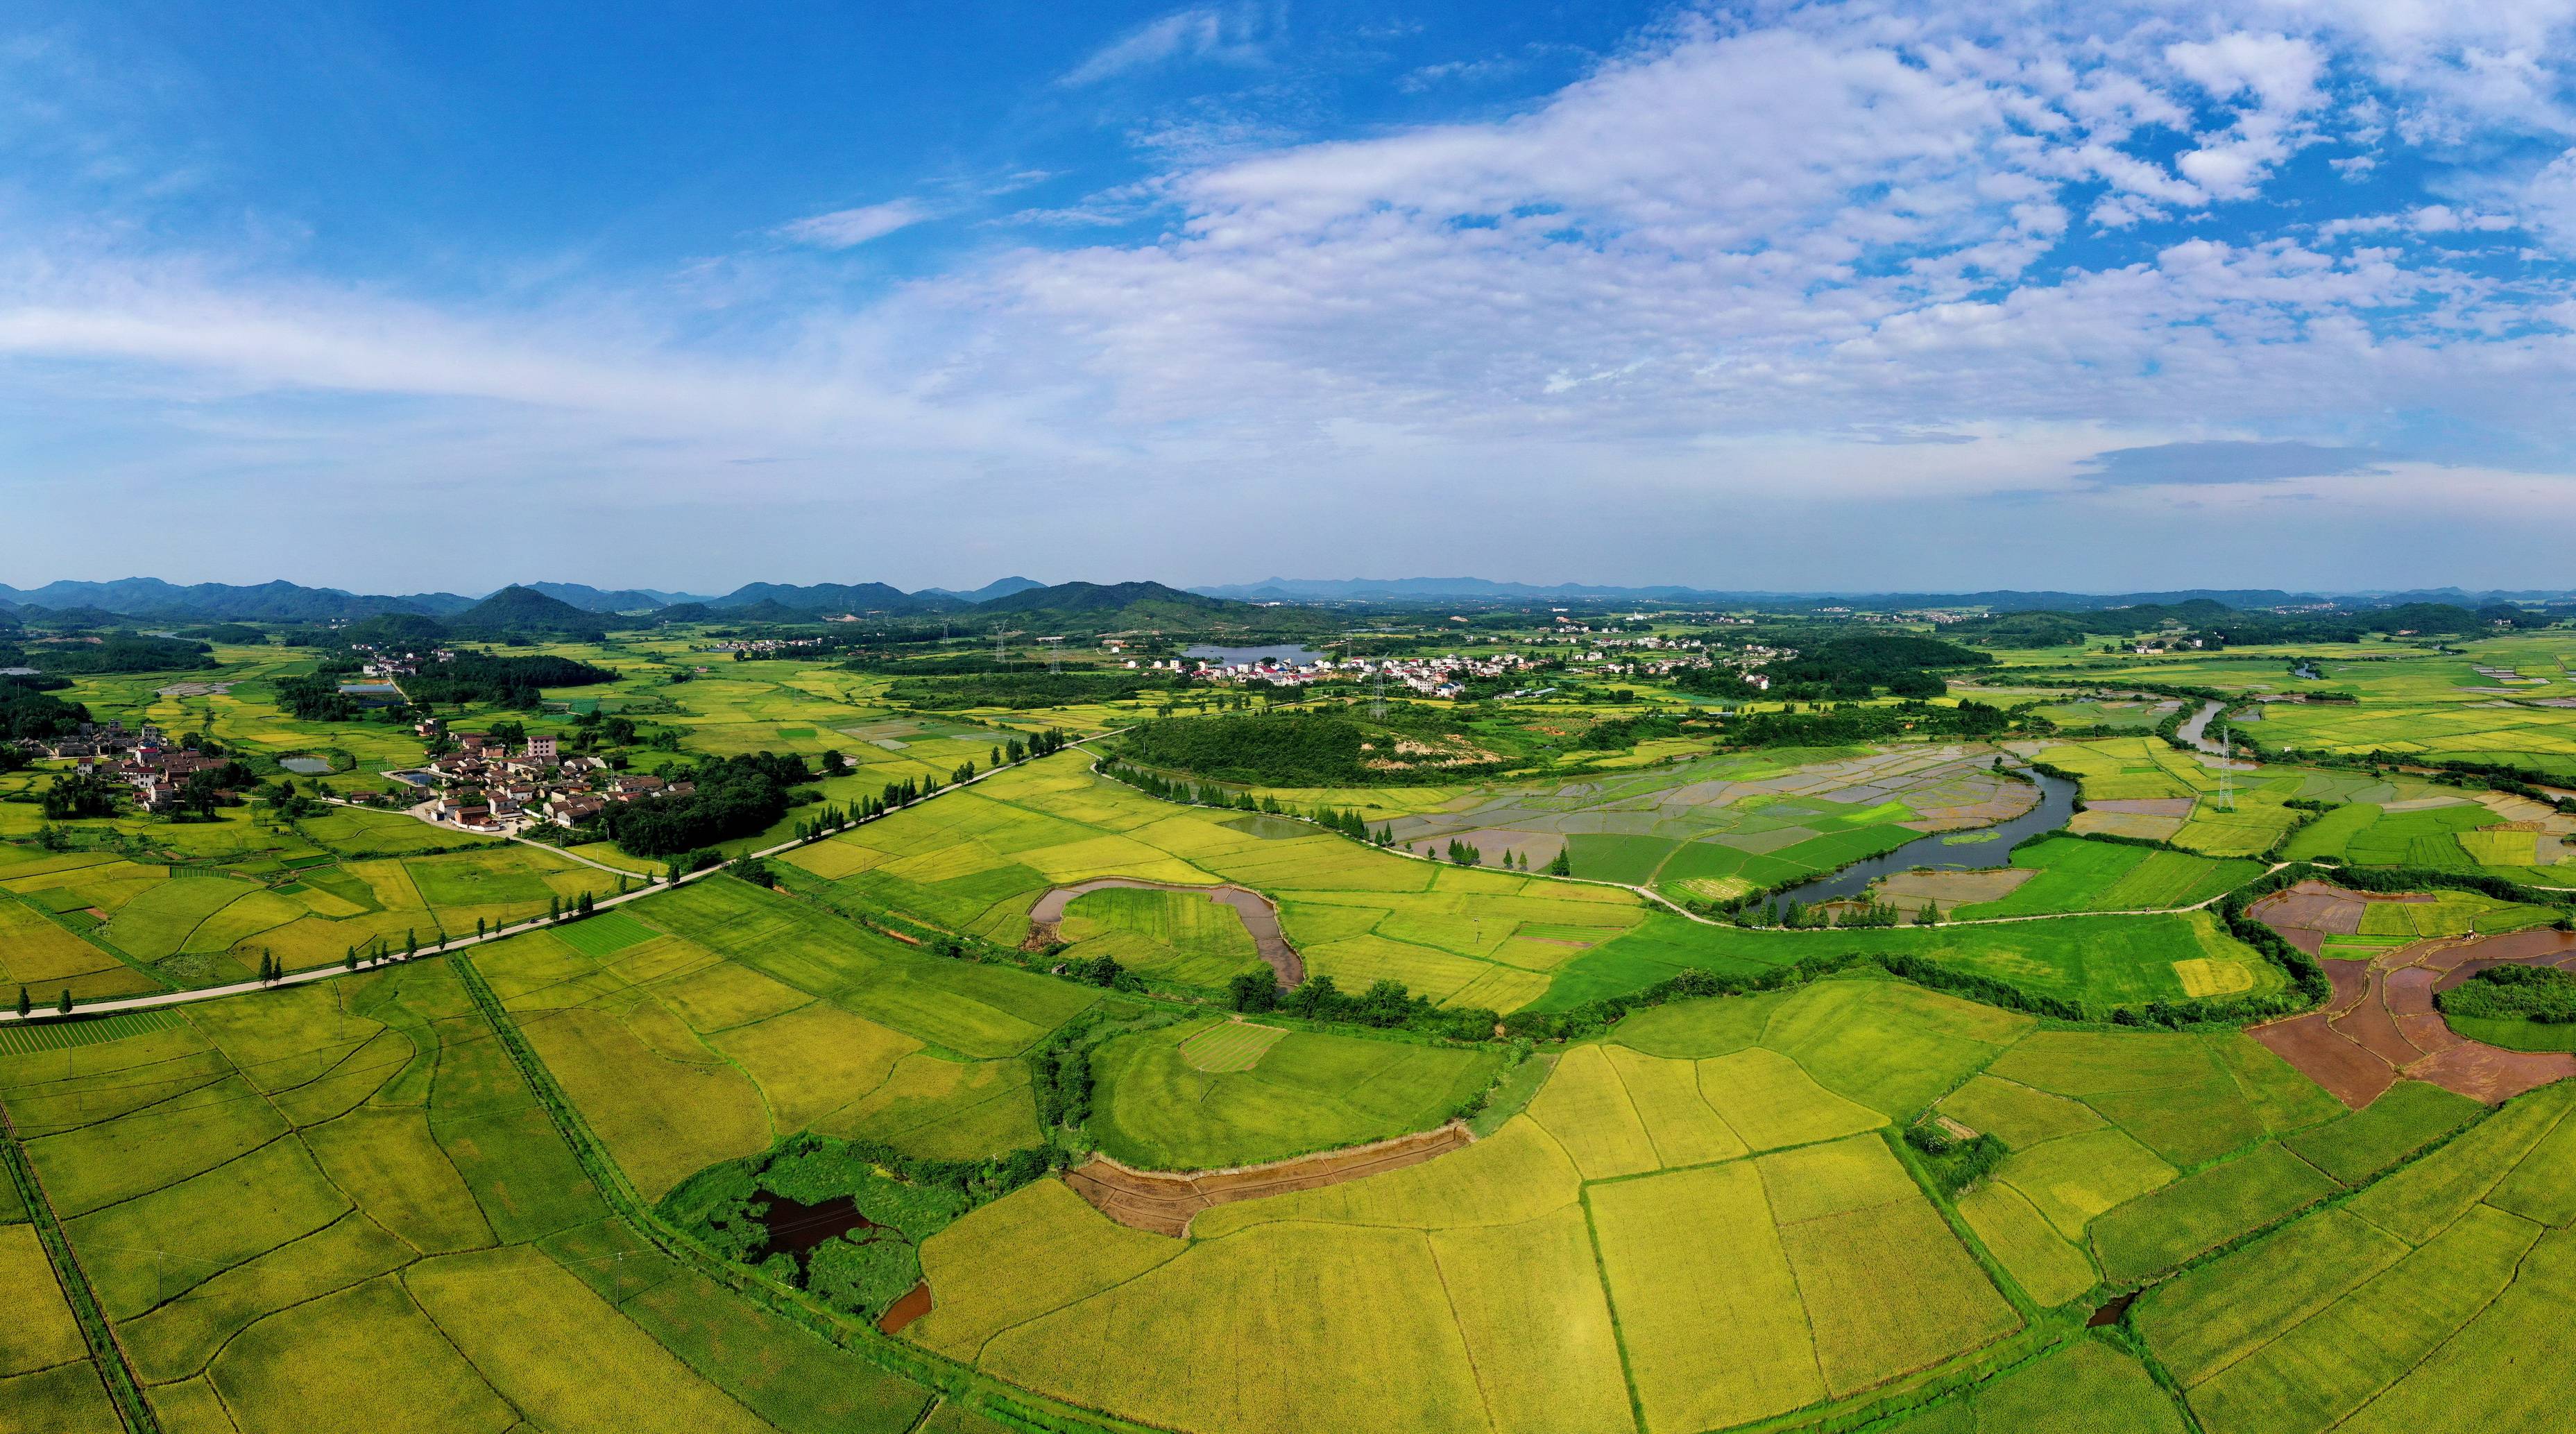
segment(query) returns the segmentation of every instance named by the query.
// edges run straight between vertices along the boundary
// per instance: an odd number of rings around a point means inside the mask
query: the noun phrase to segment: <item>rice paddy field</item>
[[[1441,1124],[1494,1080],[1504,1063],[1499,1050],[1274,1028],[1209,1019],[1119,1037],[1102,1045],[1093,1056],[1096,1111],[1091,1128],[1103,1152],[1132,1166],[1197,1170],[1252,1164],[1400,1135]]]
[[[2223,990],[2271,990],[2280,971],[2218,929],[2206,914],[2074,916],[2063,922],[1882,930],[1756,931],[1689,920],[1629,889],[1406,858],[1291,819],[1170,804],[1091,773],[1078,753],[1023,767],[780,857],[791,887],[823,899],[904,912],[1011,946],[1029,937],[1028,910],[1046,890],[1106,876],[1204,887],[1234,882],[1277,902],[1284,932],[1310,970],[1353,992],[1381,979],[1455,1007],[1562,1009],[1644,987],[1687,967],[1746,975],[1822,953],[1911,953],[2106,1008]],[[2140,878],[2130,889],[2192,896],[2223,876],[2220,864],[2184,857],[2189,866]]]
[[[2133,1318],[2147,1350],[2169,1371],[2204,1428],[2212,1430],[2547,1428],[2565,1391],[2565,1364],[2557,1354],[2570,1286],[2568,1177],[2576,1151],[2576,1128],[2564,1124],[2571,1096],[2563,1083],[2524,1095],[2435,1151],[2350,1199],[2303,1217],[2155,1289],[2140,1301]]]
[[[2354,1114],[2243,1034],[2066,1030],[1884,979],[1825,981],[1786,992],[1662,1005],[1562,1054],[1526,1107],[1469,1148],[1389,1174],[1204,1210],[1179,1241],[1123,1227],[1046,1181],[965,1217],[922,1250],[935,1307],[906,1337],[1072,1403],[1175,1430],[1296,1429],[1330,1416],[1362,1427],[1704,1429],[1877,1410],[1905,1429],[2183,1429],[2184,1413],[2130,1347],[2083,1334],[2095,1293],[2228,1267],[2208,1254],[2354,1209],[2531,1119],[2421,1087]],[[1896,1133],[1928,1111],[2008,1145],[2002,1169],[1954,1199],[1931,1182]]]
[[[42,1000],[67,989],[77,1001],[246,980],[267,957],[289,971],[343,963],[350,951],[396,951],[543,916],[553,906],[618,892],[622,879],[540,847],[475,839],[397,815],[343,809],[258,834],[268,844],[182,861],[157,852],[141,858],[104,850],[49,853],[35,847],[0,847],[0,933],[0,968]]]
[[[2278,699],[2293,699],[2318,691],[2351,694],[2354,702],[2267,701],[2250,732],[2265,748],[2310,753],[2502,761],[2576,780],[2576,669],[2567,664],[2576,649],[2563,629],[2454,643],[2444,650],[2393,642],[2286,649],[2268,661],[2257,652],[2095,660],[2064,670],[2105,686],[2124,680],[2184,684]],[[2289,668],[2299,658],[2314,658],[2315,679],[2293,677]],[[2042,653],[2028,655],[2034,666],[2061,665]]]
[[[2393,642],[2311,652],[2323,675],[2291,677],[2286,653],[2011,660],[1990,698],[2107,735],[2006,744],[2080,779],[2085,810],[1992,868],[1889,876],[1872,896],[1941,924],[1783,931],[1694,920],[1672,903],[1728,899],[1945,832],[1966,846],[2034,798],[1978,745],[1709,753],[1707,739],[1659,739],[1546,780],[1274,794],[1360,810],[1394,852],[1294,819],[1155,800],[1065,752],[776,856],[777,890],[718,874],[506,941],[338,974],[348,950],[422,946],[630,886],[643,863],[485,840],[347,807],[285,823],[258,804],[194,824],[131,815],[68,824],[40,845],[29,772],[0,775],[0,996],[91,1001],[244,979],[264,957],[329,980],[110,1017],[0,1025],[8,1178],[0,1183],[0,1427],[115,1429],[127,1387],[171,1434],[298,1430],[1180,1430],[1711,1431],[1725,1429],[2284,1431],[2555,1428],[2576,1382],[2562,1327],[2576,1292],[2576,1095],[2565,1081],[2481,1102],[2415,1068],[2352,1109],[2244,1029],[2129,1025],[2150,1003],[2284,991],[2285,970],[2230,934],[2214,904],[2282,859],[2432,868],[2576,889],[2576,820],[2546,802],[2402,771],[2302,763],[2301,753],[2507,760],[2576,777],[2576,646],[2533,633],[2440,651]],[[749,1269],[675,1257],[636,1204],[809,1135],[867,1141],[878,1173],[1025,1162],[918,1247],[927,1311],[888,1335],[848,1323]],[[853,773],[817,785],[828,802],[947,773],[1034,728],[1106,731],[1151,705],[926,713],[888,701],[889,678],[808,661],[736,661],[670,635],[533,648],[613,666],[618,682],[556,695],[672,732],[678,755],[840,751]],[[261,757],[320,755],[326,789],[370,790],[421,755],[407,728],[286,720],[273,684],[309,664],[284,649],[222,648],[217,692],[151,677],[83,679],[72,693],[107,715],[206,732]],[[1228,884],[1262,894],[1309,973],[1351,993],[1390,980],[1447,1008],[1581,1018],[1570,1039],[1461,1041],[1228,1010],[1228,980],[1264,968],[1242,916],[1200,894]],[[2331,966],[2557,922],[2565,908],[2447,889],[2368,905],[2319,943]],[[2244,725],[2276,759],[2222,768],[2153,734],[2170,700],[2118,696],[2123,679],[2356,702],[2265,701]],[[1097,1154],[1187,1189],[1248,1180],[1155,1232],[1080,1181],[1026,1173]],[[1814,958],[1906,956],[2075,1004],[2086,1020],[2046,1020],[1853,967],[1816,978]],[[1597,1017],[1597,1006],[1691,970],[1787,985]],[[1088,892],[1033,930],[1045,893],[1107,876],[1162,885]],[[1115,990],[1045,968],[1104,955],[1130,976]],[[1963,1182],[1929,1130],[1996,1157]],[[1460,841],[1485,864],[1421,860]],[[1563,853],[1577,880],[1524,875]]]
[[[1174,891],[1109,888],[1084,894],[1069,903],[1057,935],[1068,943],[1067,959],[1111,958],[1129,968],[1177,986],[1222,989],[1231,977],[1258,969],[1262,964],[1241,916],[1230,907],[1198,895]]]
[[[163,1430],[516,1430],[814,1431],[911,1429],[932,1403],[930,1393],[824,1342],[664,1256],[617,1224],[444,962],[430,960],[365,972],[331,982],[192,1006],[161,1028],[61,1049],[0,1055],[0,1092],[36,1187],[26,1193],[62,1233],[153,1417]],[[0,1341],[11,1427],[86,1431],[120,1427],[28,1221],[0,1222],[0,1278],[11,1292],[12,1332]]]
[[[1505,852],[1536,867],[1567,853],[1574,875],[1660,889],[1678,897],[1717,899],[1826,872],[1912,841],[1929,831],[1984,824],[2024,811],[2036,801],[2034,789],[1993,772],[1993,752],[1940,746],[1879,751],[1794,749],[1666,763],[1628,774],[1603,774],[1543,787],[1434,791],[1438,803],[1403,810],[1387,820],[1399,845],[1434,853],[1462,840],[1498,864]],[[1349,798],[1375,821],[1374,792],[1353,792]]]
[[[649,1202],[702,1168],[756,1153],[797,1132],[871,1138],[923,1159],[974,1160],[1041,1143],[1023,1054],[1050,1031],[1108,998],[1108,993],[1006,968],[943,960],[798,900],[727,878],[686,885],[584,920],[479,948],[477,966],[638,1191]]]

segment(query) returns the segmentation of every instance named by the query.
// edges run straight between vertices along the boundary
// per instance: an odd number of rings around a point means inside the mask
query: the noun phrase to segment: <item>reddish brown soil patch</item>
[[[2576,1074],[2576,1056],[2564,1053],[2512,1052],[2483,1043],[2463,1040],[2458,1045],[2432,1056],[2406,1072],[2411,1076],[2491,1104]]]
[[[2324,963],[2332,989],[2324,1010],[2328,1016],[2339,1015],[2350,1011],[2368,997],[2370,986],[2370,975],[2367,963],[2346,961]]]
[[[2329,1024],[2337,1034],[2394,1067],[2403,1068],[2425,1054],[2404,1039],[2397,1027],[2394,1016],[2385,1005],[2381,973],[2373,973],[2369,996],[2348,1011],[2330,1018]]]
[[[2492,1103],[2576,1073],[2576,1054],[2514,1052],[2467,1039],[2444,1023],[2434,1002],[2435,993],[2455,985],[2478,969],[2507,963],[2576,966],[2576,933],[2539,929],[2491,937],[2431,938],[2386,951],[2369,961],[2324,961],[2333,990],[2323,1009],[2253,1029],[2253,1035],[2351,1108],[2365,1107],[2402,1075]],[[2356,931],[2368,900],[2427,900],[2342,891],[2319,882],[2304,882],[2252,906],[2252,913],[2313,956],[2327,933]]]
[[[2505,964],[2548,965],[2566,967],[2576,963],[2576,933],[2540,928],[2507,934],[2479,943],[2475,958],[2461,962],[2440,976],[2431,988],[2435,991],[2448,991],[2482,970]]]
[[[1216,1205],[1327,1186],[1418,1164],[1469,1144],[1473,1138],[1462,1124],[1453,1123],[1436,1129],[1363,1146],[1262,1165],[1226,1170],[1191,1172],[1142,1171],[1098,1155],[1064,1175],[1065,1182],[1110,1218],[1131,1227],[1176,1237],[1185,1236],[1196,1212]]]
[[[2252,1035],[2350,1108],[2359,1109],[2370,1103],[2398,1079],[2394,1068],[2333,1031],[2323,1013],[2312,1013],[2255,1028]]]
[[[889,1307],[877,1324],[881,1332],[888,1335],[898,1334],[908,1325],[932,1309],[931,1291],[924,1280]]]

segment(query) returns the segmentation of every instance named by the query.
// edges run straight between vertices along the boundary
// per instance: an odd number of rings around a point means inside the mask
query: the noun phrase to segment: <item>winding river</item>
[[[1875,880],[1918,868],[1961,871],[1999,868],[2008,865],[2012,847],[2025,837],[2065,826],[2073,814],[2080,787],[2073,781],[2022,768],[2041,788],[2041,801],[2029,812],[1988,827],[1968,829],[1994,833],[1991,840],[1965,845],[1949,845],[1946,839],[1961,835],[1960,831],[1931,833],[1881,855],[1871,857],[1775,896],[1775,900],[1805,904],[1862,896]]]

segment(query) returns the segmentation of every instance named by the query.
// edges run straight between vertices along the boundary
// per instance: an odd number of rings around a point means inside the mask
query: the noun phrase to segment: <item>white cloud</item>
[[[1258,63],[1264,55],[1258,38],[1259,14],[1247,7],[1185,9],[1145,24],[1098,50],[1062,77],[1061,84],[1080,87],[1177,60],[1200,60],[1242,65]]]
[[[933,210],[913,199],[898,200],[814,215],[780,226],[774,233],[793,242],[834,250],[854,247],[936,217]]]
[[[2564,152],[2522,184],[2516,197],[2517,207],[2530,218],[2533,225],[2554,240],[2560,255],[2576,254],[2576,148]]]
[[[2570,512],[2507,470],[2576,470],[2558,415],[2576,371],[2576,282],[2546,254],[2510,276],[2461,256],[2517,224],[2564,255],[2576,244],[2576,153],[2507,173],[2493,157],[2554,122],[2548,105],[2502,110],[2499,96],[2576,56],[2565,17],[2506,20],[2290,0],[2204,14],[2182,4],[2010,21],[1873,0],[1668,24],[1519,115],[1300,144],[1260,112],[1154,119],[1128,137],[1144,178],[977,231],[981,247],[936,275],[858,300],[799,255],[728,255],[722,306],[669,277],[591,284],[581,301],[401,304],[360,288],[98,256],[0,261],[0,429],[17,405],[141,406],[242,467],[334,462],[371,474],[613,474],[668,505],[705,491],[709,470],[774,502],[891,504],[893,526],[934,527],[937,482],[971,476],[999,535],[1096,546],[1135,541],[1051,494],[1109,491],[1157,512],[1156,533],[1276,533],[1283,565],[1407,567],[1434,535],[1502,562],[1558,548],[1610,570],[1643,554],[1741,553],[1728,535],[1860,500],[1900,513],[1910,551],[1981,542],[1971,497],[2030,504],[2024,525],[2159,527],[2150,493],[2083,493],[2083,457],[2162,444],[2285,442],[2398,450],[2384,426],[2414,414],[2489,451],[2391,470],[2441,488],[2445,523]],[[1065,77],[1083,84],[1157,64],[1255,55],[1252,13],[1197,8],[1133,31]],[[951,210],[908,199],[808,217],[775,235],[842,249]],[[2325,140],[2374,151],[2340,160],[2330,204],[2371,213],[2320,224],[2289,160]],[[2299,490],[2318,508],[2392,522],[2396,488],[2379,478]],[[1014,232],[1063,248],[989,248]]]

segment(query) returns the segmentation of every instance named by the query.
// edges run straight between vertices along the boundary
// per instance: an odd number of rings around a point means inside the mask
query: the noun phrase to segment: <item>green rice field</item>
[[[1988,741],[1729,750],[1706,717],[1625,748],[1582,749],[1584,729],[1624,713],[1706,715],[1713,700],[1640,676],[1634,691],[1459,704],[1458,729],[1516,754],[1492,779],[1269,791],[1279,813],[1161,800],[1059,752],[821,839],[786,845],[813,809],[948,775],[1032,730],[1100,733],[1231,692],[1206,686],[1048,709],[911,707],[883,652],[733,660],[714,632],[681,627],[528,646],[619,671],[532,711],[456,713],[585,742],[584,710],[637,722],[626,769],[764,752],[841,758],[776,825],[717,845],[772,857],[455,953],[443,943],[636,887],[661,868],[590,840],[565,853],[340,805],[286,819],[264,799],[188,823],[128,811],[40,828],[33,802],[0,800],[0,1002],[24,989],[33,1020],[0,1022],[0,1294],[0,1427],[214,1434],[316,1430],[1297,1434],[1331,1428],[1550,1434],[2416,1431],[2556,1428],[2576,1385],[2561,1328],[2576,1291],[2576,1099],[2562,1027],[2422,1015],[2423,960],[2506,936],[2547,957],[2576,879],[2576,812],[2428,764],[2490,759],[2576,780],[2576,709],[2536,705],[2576,675],[2576,644],[2553,631],[2301,653],[2313,680],[2270,654],[2000,650],[1977,699],[2045,718]],[[2350,906],[2315,940],[2340,982],[2380,980],[2395,1026],[2340,1007],[2329,1030],[2395,1069],[2363,1093],[2288,1023],[2187,1022],[2243,995],[2299,1010],[2301,962],[2258,947],[2224,899],[2286,861],[2497,876],[2528,886]],[[276,700],[311,652],[221,647],[223,692],[161,696],[164,676],[81,678],[66,690],[101,713],[203,733],[253,760],[325,753],[319,791],[371,793],[424,755],[407,725],[294,721]],[[1931,834],[2003,865],[1885,878],[1900,925],[1738,926],[1725,903]],[[2221,689],[2262,756],[2227,769],[2154,733],[2180,701],[2123,682]],[[1998,765],[2029,759],[2076,776],[2083,810],[2011,851],[1978,842],[2034,795]],[[922,1282],[880,1329],[828,1297],[891,1228]],[[247,980],[264,965],[324,979],[141,1011],[43,1020],[51,1008]],[[1310,989],[1234,983],[1267,967],[1222,885],[1271,902]],[[1088,892],[1033,928],[1046,893],[1106,877],[1155,885]],[[1306,818],[1351,808],[1385,847]],[[51,779],[43,767],[0,775],[0,799]]]

